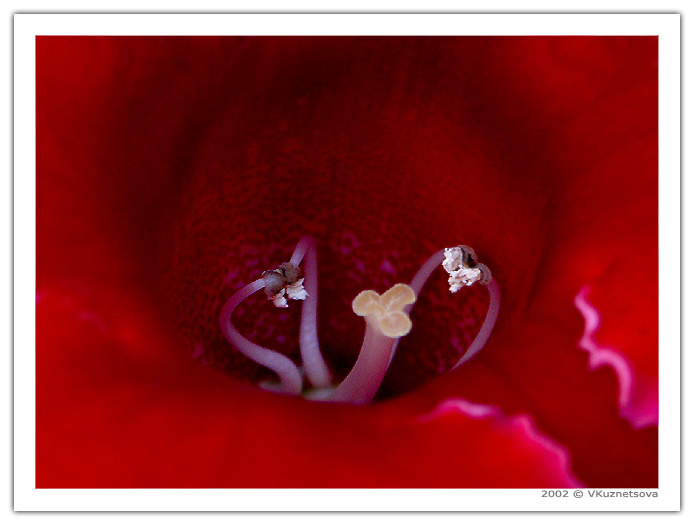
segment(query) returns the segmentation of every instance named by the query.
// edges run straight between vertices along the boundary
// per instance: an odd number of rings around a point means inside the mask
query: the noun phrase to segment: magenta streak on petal
[[[578,344],[580,348],[589,352],[589,365],[591,370],[606,366],[611,367],[615,372],[619,386],[619,404],[622,417],[630,421],[636,429],[653,423],[653,411],[645,411],[645,414],[638,417],[637,412],[632,405],[633,397],[634,374],[632,369],[625,358],[616,351],[611,349],[599,346],[595,340],[595,335],[600,326],[600,314],[595,307],[590,304],[587,299],[589,288],[586,284],[574,298],[574,304],[584,318],[585,322],[584,332]]]
[[[507,418],[499,408],[490,405],[476,404],[461,398],[452,398],[443,401],[431,412],[416,419],[420,423],[425,423],[449,414],[460,414],[475,419],[493,418],[501,425],[507,427],[510,431],[518,433],[548,452],[549,457],[556,458],[564,486],[569,487],[584,487],[583,483],[572,474],[570,455],[567,449],[540,432],[535,425],[531,416],[527,414],[522,414]]]
[[[460,398],[448,399],[443,401],[431,412],[419,418],[419,422],[427,422],[435,419],[445,414],[453,412],[463,413],[467,416],[477,419],[493,416],[500,416],[501,412],[498,408],[488,405],[476,404]]]

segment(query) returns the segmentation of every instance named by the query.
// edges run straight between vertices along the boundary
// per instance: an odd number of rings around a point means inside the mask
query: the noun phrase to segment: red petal
[[[79,488],[308,487],[566,487],[577,483],[566,470],[566,453],[534,431],[527,418],[504,419],[464,403],[448,403],[426,418],[412,419],[382,407],[364,408],[317,403],[238,388],[225,376],[209,368],[195,366],[177,354],[177,343],[153,309],[142,303],[138,305],[117,290],[99,290],[97,297],[67,289],[50,289],[40,295],[37,307],[39,357],[37,361],[37,488]]]
[[[174,267],[174,306],[189,335],[215,337],[218,305],[238,282],[223,282],[230,267],[250,262],[236,277],[239,282],[266,268],[240,251],[244,244],[258,250],[272,244],[258,259],[278,259],[306,231],[320,237],[322,274],[348,278],[322,283],[326,347],[350,364],[353,332],[348,304],[364,283],[386,286],[408,278],[431,251],[463,241],[474,246],[503,286],[502,316],[488,348],[464,369],[414,395],[375,409],[381,418],[408,402],[407,414],[431,409],[448,396],[499,406],[510,413],[532,413],[542,431],[570,447],[577,473],[591,485],[652,486],[657,482],[655,431],[634,432],[618,415],[616,377],[603,370],[589,372],[587,355],[577,346],[584,326],[572,301],[586,283],[604,320],[603,343],[627,356],[635,371],[636,395],[651,402],[657,376],[653,330],[638,338],[620,327],[651,319],[657,300],[652,289],[631,290],[623,283],[642,281],[627,265],[639,239],[655,254],[656,48],[654,39],[534,38],[474,39],[236,39],[122,39],[40,38],[37,43],[38,93],[38,280],[41,293],[68,276],[106,297],[113,281],[132,291],[145,282],[150,291],[137,300],[150,304],[163,268]],[[89,457],[74,449],[74,476],[95,479],[87,456],[105,479],[111,469],[141,472],[137,484],[175,467],[144,462],[152,444],[136,445],[149,426],[107,427],[97,407],[112,407],[116,393],[99,391],[111,377],[112,364],[99,353],[87,362],[92,379],[76,379],[74,391],[59,381],[68,362],[60,359],[39,371],[39,389],[51,404],[39,429],[39,461],[64,466],[50,442],[64,448],[76,434],[52,441],[61,428],[56,414],[71,414],[69,421],[94,447]],[[437,282],[432,282],[428,302],[440,309],[420,308],[420,326],[438,327],[435,333],[413,330],[410,349],[424,359],[427,349],[464,347],[472,329],[458,319],[459,301],[435,302]],[[247,392],[233,400],[249,409],[243,415],[265,430],[252,406],[279,418],[287,400]],[[180,343],[144,324],[134,331],[149,341],[133,352],[153,351],[153,361]],[[166,430],[171,415],[194,407],[174,396],[159,399],[152,410]],[[432,449],[444,426],[457,434],[466,423],[445,420],[436,433],[412,428],[412,441],[423,431]],[[306,215],[264,213],[278,202],[294,198]],[[111,323],[131,325],[131,300],[119,302]],[[214,434],[213,418],[225,436],[227,422],[212,416],[228,404],[219,402],[200,424]],[[329,424],[342,429],[343,406],[329,412],[313,406]],[[198,479],[217,477],[216,465],[202,460]],[[51,349],[39,319],[38,359]],[[484,295],[473,296],[471,320],[483,314]],[[96,457],[105,450],[124,461],[105,467]],[[601,288],[623,292],[623,301],[607,303]],[[170,380],[183,385],[187,367],[177,364]],[[170,223],[182,221],[184,229],[172,242]],[[634,417],[653,410],[634,400]],[[130,460],[114,450],[123,444],[134,452]],[[226,457],[220,442],[213,442],[213,457]],[[185,206],[177,201],[179,188],[187,188]],[[167,452],[190,450],[182,441]],[[249,431],[239,443],[249,442],[259,438]],[[443,448],[463,462],[465,453]],[[362,246],[345,245],[351,234]],[[474,442],[468,447],[490,460]],[[65,394],[49,399],[50,388]],[[335,431],[335,442],[350,449]],[[68,349],[76,343],[63,333]],[[142,387],[133,381],[131,397]],[[369,476],[388,476],[377,468]]]
[[[658,300],[657,277],[658,273],[657,84],[657,43],[655,39],[634,39],[628,43],[619,39],[608,39],[606,45],[591,48],[592,64],[606,71],[603,84],[580,116],[561,128],[548,158],[557,165],[558,176],[564,178],[554,205],[562,212],[556,214],[549,242],[556,248],[548,252],[534,306],[555,324],[565,326],[570,306],[567,299],[584,290],[587,301],[596,307],[602,322],[595,341],[603,350],[620,381],[622,413],[636,426],[657,423],[658,355],[657,335]]]

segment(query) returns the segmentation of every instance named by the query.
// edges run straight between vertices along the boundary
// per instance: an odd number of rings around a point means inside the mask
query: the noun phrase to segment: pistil
[[[366,404],[371,402],[379,389],[390,363],[390,356],[393,342],[410,332],[412,325],[409,316],[403,311],[406,306],[412,304],[416,299],[414,291],[405,284],[397,284],[380,296],[372,290],[362,291],[353,302],[353,309],[356,314],[365,317],[366,321],[365,337],[356,362],[351,372],[328,399],[337,402],[346,402],[356,404]]]

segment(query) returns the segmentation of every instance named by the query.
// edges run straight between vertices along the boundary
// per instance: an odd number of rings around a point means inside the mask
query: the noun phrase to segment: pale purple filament
[[[318,310],[318,276],[317,255],[315,242],[310,236],[305,236],[299,242],[289,262],[297,266],[304,258],[304,287],[308,295],[303,302],[301,315],[299,339],[300,343],[300,349],[304,370],[310,383],[317,388],[324,388],[329,386],[331,382],[331,374],[322,356],[319,345],[317,320]]]
[[[316,249],[314,240],[306,235],[298,243],[289,262],[297,267],[305,257],[304,284],[308,297],[303,301],[300,328],[300,350],[305,372],[310,382],[317,388],[329,387],[331,380],[330,372],[322,356],[319,348],[317,322],[318,288],[318,274]],[[243,337],[231,324],[230,317],[235,308],[252,294],[263,289],[265,285],[264,279],[258,279],[240,290],[227,301],[220,316],[220,324],[225,335],[229,342],[248,358],[270,369],[280,377],[280,390],[296,394],[301,394],[303,384],[299,368],[284,355],[256,344]]]
[[[371,402],[378,391],[389,366],[390,350],[393,344],[393,339],[386,336],[367,319],[367,324],[364,339],[356,363],[344,381],[326,399],[335,402],[344,402],[356,404],[367,404]]]
[[[418,271],[411,282],[410,286],[418,297],[425,284],[434,271],[441,266],[445,258],[443,249],[442,249],[431,256]],[[399,338],[393,341],[390,353],[389,364],[393,359],[399,343]],[[415,303],[413,303],[404,308],[405,313],[409,314]]]
[[[287,393],[298,395],[302,392],[303,383],[301,374],[298,368],[291,360],[282,354],[253,343],[240,334],[232,324],[230,318],[235,308],[252,294],[263,289],[265,284],[263,279],[258,279],[235,293],[225,304],[220,315],[220,324],[223,332],[228,341],[244,355],[250,359],[270,369],[278,375],[281,383],[281,390]]]
[[[484,347],[492,332],[497,319],[500,307],[500,291],[497,282],[493,278],[486,284],[490,297],[490,304],[484,321],[477,335],[465,353],[461,358],[453,367],[453,369],[468,361]],[[410,286],[418,296],[429,278],[436,269],[440,267],[444,260],[444,250],[440,250],[430,257],[419,270],[413,279]],[[396,339],[392,344],[390,355],[391,363],[395,353],[400,339]],[[409,314],[415,303],[405,307],[404,311]]]
[[[463,356],[453,368],[454,369],[466,362],[476,355],[485,345],[491,334],[497,319],[500,307],[500,291],[497,282],[493,278],[486,284],[490,297],[490,304],[484,321],[479,332]]]

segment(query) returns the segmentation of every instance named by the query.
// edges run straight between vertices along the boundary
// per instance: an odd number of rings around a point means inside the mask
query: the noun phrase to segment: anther
[[[275,295],[281,291],[284,287],[286,283],[284,276],[277,270],[273,270],[269,271],[263,272],[262,277],[263,280],[265,293],[269,296]]]
[[[279,376],[280,385],[261,383],[261,387],[299,395],[303,387],[303,375],[297,366],[285,356],[277,352],[260,346],[250,341],[241,335],[231,322],[231,315],[236,307],[253,293],[263,290],[276,307],[287,307],[287,299],[303,300],[299,340],[304,372],[311,384],[322,389],[331,383],[331,374],[320,353],[317,330],[317,309],[318,291],[317,258],[314,240],[309,237],[302,237],[292,255],[290,262],[281,264],[277,269],[264,272],[260,278],[247,285],[233,295],[225,304],[220,315],[221,328],[227,340],[239,351],[253,361],[272,370]],[[304,276],[298,265],[305,259],[307,287],[310,292],[304,288]]]
[[[301,269],[295,264],[290,262],[282,263],[276,270],[267,271],[262,274],[262,279],[265,286],[265,292],[268,297],[276,307],[284,308],[288,307],[287,299],[300,300],[305,300],[308,296],[308,292],[304,289]]]
[[[454,293],[460,290],[464,286],[470,286],[475,283],[488,284],[491,280],[491,273],[486,265],[478,264],[477,254],[468,246],[461,245],[456,247],[444,249],[444,259],[442,265],[449,275],[449,283],[450,291]]]

